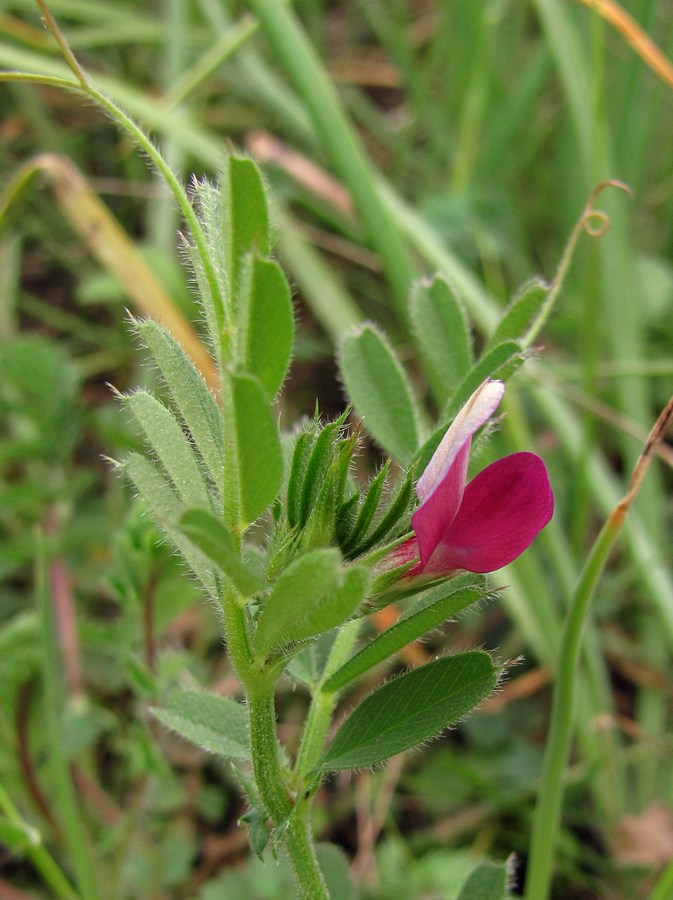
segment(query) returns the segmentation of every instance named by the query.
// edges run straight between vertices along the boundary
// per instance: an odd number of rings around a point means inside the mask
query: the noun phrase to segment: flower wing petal
[[[553,513],[554,501],[545,463],[533,453],[521,452],[504,458],[487,467],[467,485],[459,511],[442,536],[429,562],[423,569],[424,573],[446,573],[461,568],[476,573],[492,572],[508,564],[521,554],[550,520]]]

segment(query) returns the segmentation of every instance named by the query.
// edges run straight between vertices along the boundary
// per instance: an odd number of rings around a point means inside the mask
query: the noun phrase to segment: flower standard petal
[[[455,418],[418,481],[416,488],[419,499],[424,502],[443,479],[453,463],[460,449],[487,420],[493,413],[499,404],[505,391],[505,386],[502,382],[488,380],[483,382],[470,397]]]
[[[475,391],[455,418],[418,482],[416,490],[421,504],[412,517],[412,525],[418,541],[422,569],[427,564],[438,546],[443,534],[450,525],[460,508],[464,490],[472,435],[483,425],[496,409],[504,393],[504,383],[496,381],[486,381]]]
[[[428,564],[423,567],[424,574],[439,574],[462,568],[479,574],[494,571],[511,562],[523,552],[552,517],[554,502],[546,468],[542,460],[534,454],[521,451],[498,461],[483,470],[466,488],[460,509],[444,533]]]

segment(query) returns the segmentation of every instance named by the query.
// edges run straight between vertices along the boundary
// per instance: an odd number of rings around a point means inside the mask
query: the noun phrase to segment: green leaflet
[[[175,407],[189,431],[215,485],[221,485],[224,462],[224,450],[220,412],[213,396],[180,345],[157,322],[147,320],[136,323],[136,328],[154,359],[168,388]]]
[[[533,278],[523,284],[508,306],[486,346],[486,350],[490,350],[506,340],[522,341],[533,326],[550,291],[550,286],[540,278]]]
[[[307,685],[313,693],[319,685],[329,658],[329,654],[333,646],[337,631],[333,629],[307,645],[295,656],[291,659],[287,666],[287,672],[295,680]]]
[[[253,374],[259,381],[270,401],[275,397],[287,373],[291,355],[294,332],[294,318],[290,290],[284,274],[276,262],[255,256],[248,259],[247,274],[241,287],[238,315],[240,333],[238,341],[238,365],[241,370]]]
[[[508,890],[509,874],[507,864],[487,861],[480,864],[471,874],[463,886],[457,900],[504,900],[510,895]]]
[[[363,648],[327,680],[324,686],[325,691],[338,691],[347,684],[360,677],[373,667],[389,658],[405,646],[443,623],[449,618],[483,597],[483,591],[477,586],[462,588],[456,584],[453,590],[450,582],[433,589],[431,593],[436,599],[420,610],[397,622]]]
[[[180,496],[187,506],[198,506],[208,508],[210,504],[207,486],[193,449],[179,424],[170,411],[146,391],[141,390],[123,398],[123,402],[130,410],[143,431],[150,446],[168,475]]]
[[[183,691],[175,691],[167,697],[162,707],[152,709],[154,716],[166,727],[200,747],[214,754],[233,759],[250,759],[247,716],[244,707],[236,701],[205,692]]]
[[[236,295],[239,283],[241,268],[245,254],[252,252],[264,257],[270,252],[270,230],[266,195],[260,171],[252,159],[231,155],[227,159],[227,170],[223,184],[223,200],[224,230],[230,279]]]
[[[191,542],[187,541],[179,531],[178,522],[185,508],[183,504],[158,468],[147,458],[137,453],[130,453],[122,465],[122,470],[131,481],[147,504],[154,520],[170,538],[211,596],[216,596],[216,587],[211,564],[208,560]]]
[[[229,324],[231,302],[229,273],[224,250],[225,242],[222,188],[204,179],[193,184],[194,203],[205,239],[211,264],[214,271],[217,284],[215,296],[205,270],[204,263],[192,237],[185,247],[198,288],[198,293],[206,322],[210,347],[220,366],[229,361],[228,355],[223,358],[222,335]]]
[[[263,588],[263,582],[248,568],[234,545],[232,538],[222,522],[214,516],[204,510],[194,509],[186,511],[179,521],[181,532],[232,581],[235,586],[244,596],[248,597]]]
[[[357,567],[342,568],[340,552],[335,549],[318,549],[300,556],[283,572],[274,586],[259,617],[254,639],[254,647],[257,654],[263,657],[291,643],[307,639],[341,624],[351,616],[364,597],[369,578],[367,570]]]
[[[403,465],[408,466],[417,450],[419,442],[419,412],[409,383],[404,372],[386,338],[370,323],[356,328],[345,337],[340,347],[340,368],[349,397],[359,415],[363,417],[367,430],[382,448],[391,454]]]
[[[429,739],[467,713],[490,693],[497,684],[498,669],[487,654],[481,651],[468,651],[431,662],[390,681],[366,698],[354,711],[338,731],[320,765],[323,770],[332,771],[371,766]]]
[[[242,526],[246,527],[260,516],[277,496],[281,485],[283,469],[283,459],[278,429],[267,399],[258,381],[249,375],[230,375],[231,396],[234,414],[236,455],[239,470],[240,498],[240,517]]]
[[[429,281],[425,279],[415,284],[412,294],[410,311],[413,326],[421,353],[425,360],[429,379],[440,399],[445,400],[471,369],[473,364],[472,344],[468,322],[463,306],[449,283],[440,275]]]

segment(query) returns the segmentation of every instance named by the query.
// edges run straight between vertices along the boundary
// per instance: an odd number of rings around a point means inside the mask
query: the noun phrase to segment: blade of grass
[[[665,868],[658,880],[656,885],[649,896],[648,900],[669,900],[673,892],[673,860],[671,860]]]
[[[673,66],[656,44],[631,16],[618,4],[612,0],[578,0],[594,10],[619,32],[652,71],[669,87],[673,87]]]
[[[378,250],[393,293],[394,304],[401,321],[407,321],[408,292],[415,273],[406,248],[375,186],[373,168],[343,111],[335,91],[322,65],[290,8],[277,0],[249,0],[248,5],[258,18],[261,27],[310,113],[313,126],[332,165],[350,190],[355,206],[371,244]]]
[[[46,574],[47,560],[44,536],[39,532],[36,542],[36,594],[39,618],[41,625],[40,631],[43,687],[45,698],[44,708],[45,724],[49,737],[50,762],[61,823],[76,877],[78,888],[83,900],[98,900],[101,896],[99,886],[103,883],[94,861],[91,843],[77,799],[69,768],[69,762],[65,754],[62,727],[65,699],[62,661],[60,657],[57,631],[54,621],[54,612],[48,593]]]
[[[530,900],[537,900],[548,896],[553,870],[553,856],[558,836],[563,790],[563,779],[567,763],[572,735],[576,697],[576,675],[583,633],[590,605],[609,555],[621,531],[630,509],[641,487],[653,456],[653,449],[663,438],[673,418],[673,397],[657,420],[635,466],[627,492],[609,515],[590,551],[577,585],[563,630],[549,739],[545,756],[539,795],[534,817],[525,895]]]
[[[42,836],[34,829],[25,822],[2,785],[0,785],[0,809],[9,820],[33,836],[26,846],[24,851],[38,872],[57,900],[80,900],[79,896],[56,863],[51,855],[42,842]]]
[[[362,322],[364,316],[353,299],[328,264],[309,242],[302,237],[299,224],[294,221],[290,213],[281,206],[280,202],[275,202],[273,215],[277,230],[279,251],[292,272],[306,302],[326,332],[335,341],[353,326]]]

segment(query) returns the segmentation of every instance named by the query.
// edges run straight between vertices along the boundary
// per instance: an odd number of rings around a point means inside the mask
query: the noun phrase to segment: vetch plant
[[[601,236],[608,216],[593,207],[605,185],[596,186],[567,244],[552,284],[537,279],[527,283],[502,314],[501,283],[520,270],[523,259],[494,217],[486,225],[477,249],[483,267],[468,270],[432,226],[435,211],[423,199],[446,180],[446,128],[436,118],[441,106],[452,120],[463,99],[446,94],[438,107],[412,87],[407,100],[422,101],[403,129],[386,116],[359,124],[399,161],[411,145],[433,150],[421,167],[388,166],[387,176],[404,173],[404,197],[391,179],[379,179],[290,3],[255,0],[230,30],[226,11],[212,4],[189,20],[210,28],[174,28],[183,13],[172,3],[173,14],[154,32],[171,72],[139,85],[110,79],[104,95],[75,58],[42,0],[36,0],[74,78],[66,75],[27,31],[3,42],[3,65],[31,70],[0,72],[0,80],[56,86],[98,105],[141,147],[174,194],[186,231],[184,250],[192,267],[206,323],[203,342],[148,271],[127,235],[64,158],[40,154],[21,168],[0,201],[0,221],[38,171],[46,174],[57,204],[105,268],[119,277],[137,314],[158,320],[134,323],[162,374],[166,392],[137,391],[123,399],[149,448],[120,464],[144,500],[123,538],[119,563],[112,570],[124,622],[112,628],[107,604],[100,631],[87,627],[99,618],[96,604],[85,603],[81,630],[85,660],[114,645],[115,670],[136,699],[150,701],[166,726],[229,762],[250,804],[244,818],[255,851],[288,849],[302,895],[344,897],[347,873],[334,871],[336,851],[313,846],[310,822],[314,791],[331,771],[367,767],[439,733],[489,692],[502,671],[482,651],[443,656],[372,691],[358,704],[347,692],[376,666],[426,652],[407,646],[489,593],[484,574],[514,559],[552,516],[553,499],[543,462],[528,452],[502,458],[468,482],[471,440],[498,409],[505,383],[524,360],[554,309],[580,233]],[[554,674],[554,706],[525,876],[531,900],[546,896],[555,870],[566,893],[565,873],[595,866],[595,847],[609,849],[622,815],[662,796],[667,708],[650,678],[633,682],[636,727],[624,729],[610,691],[612,666],[624,652],[661,670],[673,627],[671,576],[665,569],[664,493],[655,486],[629,519],[628,603],[614,603],[620,620],[638,635],[628,646],[623,628],[604,640],[588,612],[606,561],[671,418],[670,404],[653,431],[619,504],[617,444],[604,454],[590,421],[579,421],[566,399],[586,401],[564,381],[582,372],[582,389],[600,383],[625,422],[646,422],[659,388],[649,378],[667,371],[666,362],[644,357],[657,303],[630,303],[636,282],[641,296],[659,295],[666,276],[628,238],[627,213],[611,200],[618,226],[600,248],[600,263],[582,296],[583,336],[577,359],[530,369],[534,377],[527,401],[557,437],[554,453],[573,477],[568,534],[551,529],[545,544],[508,574],[510,616],[536,661]],[[98,744],[97,686],[85,683],[93,705],[81,710],[80,680],[60,690],[61,667],[72,651],[57,629],[56,593],[46,577],[70,540],[47,529],[48,540],[37,543],[39,616],[2,622],[4,723],[17,722],[2,759],[14,799],[0,790],[0,837],[17,855],[28,855],[55,896],[95,900],[123,868],[130,880],[118,890],[151,891],[145,839],[172,855],[175,818],[155,836],[147,819],[127,812],[110,830],[107,815],[87,834],[88,803],[78,807],[73,752],[78,724],[88,725],[79,755]],[[356,223],[327,216],[328,226],[376,251],[390,309],[415,374],[409,379],[387,337],[342,293],[341,278],[324,275],[278,206],[277,224],[288,263],[306,302],[337,344],[347,399],[361,424],[349,425],[349,414],[299,427],[278,418],[287,408],[277,400],[292,356],[293,308],[286,280],[272,257],[264,188],[249,159],[225,158],[221,116],[199,118],[217,94],[205,88],[193,106],[184,101],[225,60],[269,103],[284,153],[318,151],[353,199]],[[578,145],[557,156],[549,186],[590,187],[578,181],[577,152],[585,173],[634,172],[627,140],[589,141],[614,80],[583,55],[580,39],[556,4],[537,4],[548,46],[537,45],[543,65],[508,91],[505,68],[464,56],[475,77],[497,70],[498,78],[481,80],[478,154],[470,141],[454,141],[466,212],[478,196],[498,197],[503,130],[514,133],[554,59],[569,97]],[[177,549],[222,620],[227,652],[246,698],[240,704],[193,688],[182,660],[168,674],[172,652],[156,640],[173,609],[155,589],[167,555],[156,547],[146,507]],[[2,556],[13,572],[21,570],[23,529],[15,529],[39,498],[51,505],[59,468],[39,414],[34,347],[6,345],[30,362],[5,386],[12,420],[8,471],[11,539]],[[572,738],[577,738],[576,768],[591,796],[592,856],[573,854],[578,842],[560,840],[562,801]],[[426,41],[419,48],[401,12],[382,10],[367,17],[404,76],[443,59]],[[163,142],[176,170],[185,151],[194,166],[221,173],[221,184],[195,184],[191,198],[145,131],[114,103],[118,93]],[[309,704],[300,743],[280,742],[275,727],[284,689],[291,678]],[[127,754],[96,752],[102,786],[138,784],[137,748],[125,736]],[[479,865],[459,894],[499,900],[506,894],[506,866]],[[365,428],[387,461],[369,481],[354,476],[360,434]],[[518,397],[510,397],[503,444],[533,445]],[[26,422],[47,456],[15,492],[17,459],[33,470],[34,454],[25,457]],[[170,892],[182,882],[197,853],[181,833],[182,874],[161,872],[155,888]],[[54,810],[37,832],[24,794],[40,807],[41,760]],[[240,47],[259,28],[280,63],[272,72],[254,49]],[[61,312],[23,296],[51,336]],[[75,532],[90,521],[81,519],[69,485],[57,485]],[[658,899],[670,896],[673,868],[669,864],[655,889]],[[586,554],[596,515],[617,505]],[[36,673],[46,701],[27,717]],[[493,47],[467,12],[477,52]],[[124,30],[104,29],[109,47],[126,47]],[[421,259],[444,274],[414,282]],[[518,788],[518,799],[534,793],[534,765]],[[600,863],[612,889],[619,853]],[[158,247],[176,220],[145,234]],[[132,722],[136,738],[149,739],[143,716]],[[89,21],[73,13],[81,47]],[[511,794],[496,796],[495,812],[512,808]],[[64,330],[76,337],[86,334],[74,316]],[[435,50],[446,49],[447,32],[435,28]],[[637,601],[637,585],[652,603],[655,616]],[[64,840],[52,859],[41,842]],[[531,154],[515,154],[510,163],[529,167]],[[559,593],[569,593],[575,568],[579,580],[567,604]],[[78,588],[90,581],[87,570],[76,569]],[[179,563],[170,565],[170,587],[178,583]],[[575,89],[598,77],[600,91]],[[196,594],[181,584],[181,607]],[[609,329],[596,328],[601,302]],[[514,45],[497,41],[502,62]],[[497,777],[479,779],[483,797]],[[162,786],[180,778],[166,766]],[[642,90],[631,90],[631,104],[642,105]],[[358,857],[375,829],[364,829]],[[622,464],[632,452],[623,434]],[[100,748],[117,747],[112,731]],[[9,103],[22,116],[19,95]]]
[[[366,486],[357,485],[351,469],[359,435],[347,432],[346,413],[333,423],[322,423],[318,415],[296,433],[280,432],[274,404],[290,364],[294,324],[290,292],[282,270],[272,258],[265,187],[252,160],[231,155],[219,186],[196,183],[193,196],[200,238],[186,237],[186,252],[193,269],[221,388],[214,397],[178,343],[153,321],[135,322],[136,330],[155,361],[168,391],[166,404],[143,389],[121,398],[144,434],[150,453],[130,453],[121,466],[220,614],[229,657],[245,693],[245,705],[210,694],[173,690],[154,712],[164,724],[199,745],[230,760],[250,806],[245,820],[254,850],[261,855],[268,841],[288,851],[300,895],[313,900],[330,896],[313,841],[310,820],[313,797],[322,779],[332,771],[373,766],[434,736],[466,714],[494,689],[503,670],[484,650],[472,650],[439,658],[386,683],[357,706],[332,738],[329,734],[333,714],[342,691],[372,668],[489,592],[481,573],[497,568],[521,553],[552,515],[552,496],[543,462],[531,454],[517,454],[493,465],[465,487],[471,437],[493,414],[505,390],[502,381],[484,380],[458,414],[416,485],[421,504],[413,514],[413,478],[422,451],[419,428],[402,436],[406,471],[393,486],[388,461]],[[278,741],[274,700],[277,680],[284,672],[306,687],[312,697],[295,760]],[[371,611],[402,595],[406,598],[406,614],[394,627],[358,647]],[[405,377],[386,342],[378,336],[374,338],[383,373],[396,372],[400,389],[407,392]],[[357,365],[346,373],[346,383],[357,377]],[[354,394],[367,395],[366,382]]]

